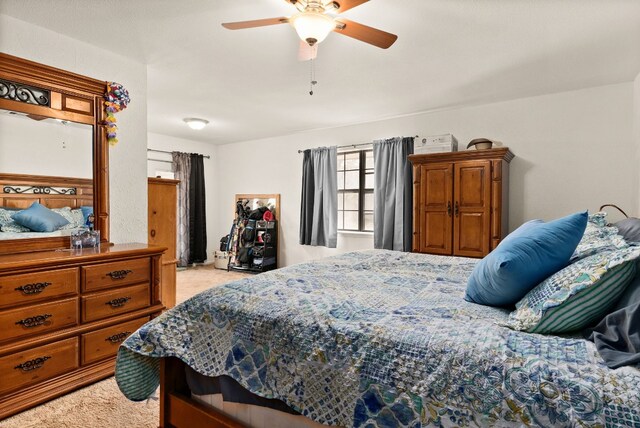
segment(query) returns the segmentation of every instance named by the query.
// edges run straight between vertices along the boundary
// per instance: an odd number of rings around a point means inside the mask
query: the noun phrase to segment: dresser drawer
[[[149,316],[98,330],[87,334],[83,334],[81,339],[82,345],[81,364],[84,365],[110,357],[115,356],[120,345],[128,336],[139,328],[144,324],[149,321]]]
[[[79,270],[75,268],[5,276],[0,278],[0,308],[16,305],[28,304],[43,300],[77,294],[78,290],[78,276]]]
[[[78,338],[74,337],[3,357],[0,360],[0,395],[10,391],[22,388],[54,377],[73,370],[79,367],[78,358]]]
[[[78,318],[78,308],[77,297],[49,303],[44,303],[16,309],[0,311],[0,342],[17,339],[31,335],[54,331],[65,327],[76,326]]]
[[[98,293],[91,295],[82,297],[82,322],[88,322],[93,321],[132,311],[150,306],[150,292],[148,283],[140,285],[123,288],[107,292]]]
[[[150,276],[150,258],[138,259],[87,266],[82,268],[83,287],[83,291],[92,291],[115,287],[144,282],[149,282]]]

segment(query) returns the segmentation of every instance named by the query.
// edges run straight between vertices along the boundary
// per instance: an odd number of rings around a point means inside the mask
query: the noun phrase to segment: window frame
[[[373,153],[373,148],[365,148],[357,150],[347,150],[339,152],[338,156],[345,155],[345,161],[342,170],[338,170],[338,174],[344,174],[343,189],[338,189],[338,197],[343,197],[342,204],[342,209],[338,210],[338,214],[342,216],[342,228],[338,228],[338,232],[353,233],[373,233],[373,229],[369,230],[365,229],[365,214],[371,213],[373,215],[373,209],[369,210],[365,210],[365,198],[367,194],[374,195],[374,188],[366,189],[366,179],[367,175],[373,175],[373,172],[367,173],[366,159],[369,152]],[[345,229],[344,212],[355,212],[355,210],[346,210],[343,195],[349,193],[356,193],[356,190],[358,195],[358,229]],[[358,189],[346,189],[346,172],[357,171],[354,169],[346,169],[346,155],[355,153],[359,153],[358,184]],[[372,166],[369,170],[374,171]]]

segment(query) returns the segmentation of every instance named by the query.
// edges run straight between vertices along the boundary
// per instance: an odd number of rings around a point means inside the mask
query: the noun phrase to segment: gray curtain
[[[414,143],[414,137],[399,137],[390,139],[373,142],[374,166],[374,248],[402,251],[411,251],[412,241],[412,220],[413,198],[412,169],[407,157],[413,153]]]
[[[322,246],[336,249],[337,243],[337,147],[328,147],[305,150],[303,156],[303,166],[302,189],[300,223],[300,237],[299,241],[301,245]]]
[[[180,181],[178,187],[178,214],[177,237],[178,266],[185,267],[189,265],[190,253],[189,249],[190,245],[190,206],[189,202],[190,198],[191,158],[190,154],[178,152],[172,152],[173,168],[175,174],[175,178]]]

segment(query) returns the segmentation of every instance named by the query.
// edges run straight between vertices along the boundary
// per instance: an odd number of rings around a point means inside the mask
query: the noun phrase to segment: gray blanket
[[[594,342],[599,353],[609,367],[613,369],[629,365],[640,364],[640,274],[638,274],[612,312],[607,316],[594,328],[586,332],[587,339]]]

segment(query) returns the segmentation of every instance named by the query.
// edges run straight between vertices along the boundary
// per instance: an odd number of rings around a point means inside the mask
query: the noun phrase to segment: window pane
[[[374,207],[374,197],[373,193],[365,193],[364,198],[364,210],[371,211],[373,211]]]
[[[344,198],[344,194],[339,192],[337,196],[338,202],[338,209],[339,211],[344,209],[344,202],[343,204]]]
[[[373,231],[373,212],[365,212],[364,215],[364,231]]]
[[[358,170],[360,166],[360,156],[359,152],[354,152],[356,153],[351,153],[345,154],[345,158],[346,158],[345,164],[346,170]]]
[[[358,230],[358,212],[353,212],[345,211],[344,214],[344,229],[353,230]]]
[[[365,175],[365,188],[368,189],[373,189],[374,187],[374,174],[370,173],[369,173]]]
[[[342,211],[338,211],[338,229],[342,229],[344,228],[343,224],[344,226],[343,216],[344,212]]]
[[[373,170],[374,166],[373,151],[367,151],[366,154],[366,159],[365,168]]]
[[[349,172],[345,172],[345,176],[344,187],[346,189],[351,189],[358,190],[359,188],[359,171],[347,171]]]
[[[338,179],[337,186],[338,190],[343,190],[344,188],[344,172],[338,172]]]
[[[344,207],[343,209],[349,210],[353,210],[357,211],[359,208],[359,193],[355,192],[351,192],[349,193],[345,193],[344,196]]]
[[[344,170],[345,162],[344,158],[344,154],[338,154],[337,159],[337,170],[339,171]]]

